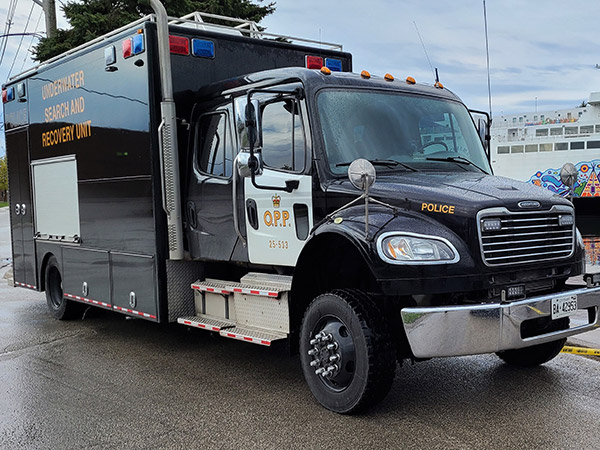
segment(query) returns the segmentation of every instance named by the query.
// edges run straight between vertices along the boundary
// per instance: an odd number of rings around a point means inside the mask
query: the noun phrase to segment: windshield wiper
[[[483,169],[473,162],[466,158],[462,156],[450,156],[442,158],[431,157],[427,157],[424,159],[431,161],[435,161],[454,162],[459,164],[463,164],[472,166],[476,168],[483,173],[488,174],[488,172]]]
[[[399,166],[413,172],[417,172],[418,170],[404,163],[394,160],[385,160],[376,159],[372,160],[367,160],[375,166],[379,166],[394,167]],[[336,167],[349,166],[352,162],[345,162],[336,164]]]

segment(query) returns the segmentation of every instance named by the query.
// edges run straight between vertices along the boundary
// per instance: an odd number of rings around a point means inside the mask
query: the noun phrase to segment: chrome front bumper
[[[574,289],[505,304],[500,303],[459,306],[431,307],[412,307],[402,309],[401,314],[407,337],[414,356],[418,358],[457,356],[490,353],[506,350],[521,348],[564,338],[600,327],[600,286],[596,287]],[[577,295],[579,311],[591,308],[590,323],[533,337],[521,338],[521,324],[527,320],[550,316],[552,299],[567,295]]]

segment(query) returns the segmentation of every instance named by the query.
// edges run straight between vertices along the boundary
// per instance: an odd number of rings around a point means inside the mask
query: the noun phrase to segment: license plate
[[[567,296],[555,298],[552,299],[552,312],[551,316],[553,320],[574,315],[577,311],[578,308],[577,303],[577,295],[571,295]]]

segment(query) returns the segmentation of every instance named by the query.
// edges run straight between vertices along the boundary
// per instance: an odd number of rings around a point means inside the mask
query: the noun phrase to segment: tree
[[[6,155],[0,157],[0,202],[6,202],[7,200],[8,179],[8,175],[7,160]]]
[[[44,61],[95,38],[127,24],[147,14],[153,13],[149,0],[134,1],[130,0],[86,0],[78,1],[72,0],[65,3],[61,8],[72,28],[65,30],[60,28],[54,38],[42,38],[34,49],[34,60],[40,62]],[[162,0],[169,16],[180,17],[194,11],[199,11],[251,20],[258,23],[266,16],[273,13],[275,9],[275,2],[262,5],[256,4],[251,0]],[[258,0],[261,4],[264,0]]]

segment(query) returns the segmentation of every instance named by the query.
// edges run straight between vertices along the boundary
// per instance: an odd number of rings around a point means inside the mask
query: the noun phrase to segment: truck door
[[[187,234],[192,256],[211,260],[228,261],[231,255],[237,239],[233,219],[232,185],[234,137],[231,122],[231,105],[203,114],[192,124],[191,171],[189,177],[186,210]]]
[[[294,266],[307,238],[313,223],[312,198],[312,179],[310,175],[310,154],[308,150],[308,132],[305,103],[291,95],[261,93],[252,97],[259,102],[260,126],[260,148],[256,149],[261,153],[263,164],[262,173],[256,176],[256,186],[249,177],[244,179],[245,211],[249,261],[253,263]],[[297,187],[290,192],[285,191],[286,182],[297,182]],[[243,111],[245,99],[239,99],[235,107]]]
[[[8,162],[11,228],[13,249],[13,270],[15,283],[21,286],[32,288],[37,288],[35,265],[35,255],[33,237],[33,216],[31,196],[28,138],[26,129],[22,129],[6,132],[6,143]]]

